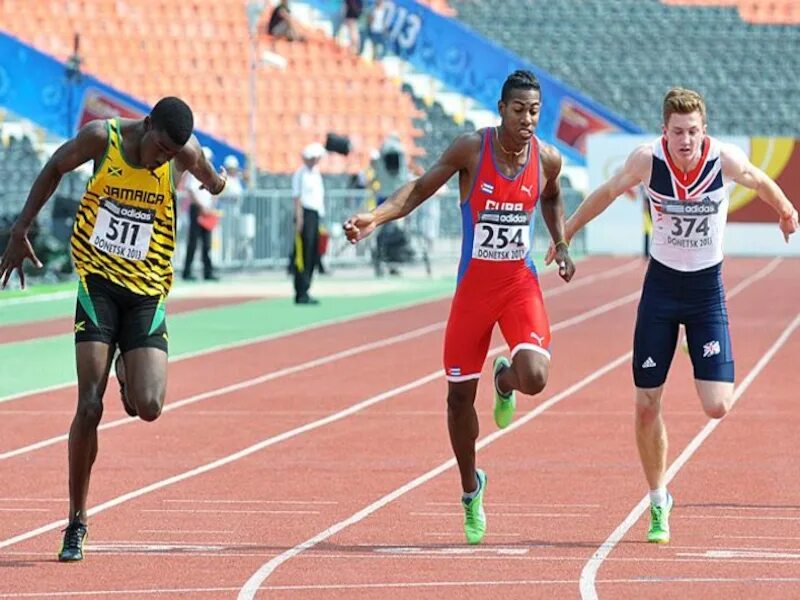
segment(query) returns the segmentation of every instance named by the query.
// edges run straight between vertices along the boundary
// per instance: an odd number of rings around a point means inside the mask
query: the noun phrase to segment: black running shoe
[[[81,522],[76,518],[63,530],[64,537],[61,549],[58,556],[59,561],[64,562],[74,562],[83,560],[84,555],[83,551],[83,547],[88,535],[88,530],[87,525]]]
[[[118,354],[114,364],[116,376],[120,387],[120,394],[122,403],[127,414],[132,417],[138,416],[136,407],[129,402],[126,392],[126,388],[124,364],[121,354]]]

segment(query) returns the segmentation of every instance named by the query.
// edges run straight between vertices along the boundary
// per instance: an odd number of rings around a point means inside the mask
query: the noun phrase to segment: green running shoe
[[[494,420],[498,428],[503,429],[507,427],[512,421],[515,413],[516,403],[515,390],[505,395],[500,392],[497,386],[497,374],[505,368],[510,367],[510,361],[504,356],[499,356],[494,360],[493,369],[494,401]]]
[[[670,537],[669,517],[673,506],[673,497],[668,493],[666,506],[661,507],[651,504],[650,510],[651,518],[650,528],[647,535],[648,542],[653,543],[669,543]]]
[[[487,476],[483,470],[477,468],[476,475],[478,480],[479,488],[477,495],[470,500],[462,498],[462,502],[465,512],[464,526],[467,542],[470,544],[479,544],[482,540],[485,534],[486,528],[486,517],[483,505],[483,501],[487,480]]]

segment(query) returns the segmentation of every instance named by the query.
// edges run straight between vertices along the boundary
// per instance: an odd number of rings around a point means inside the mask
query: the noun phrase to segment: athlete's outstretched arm
[[[775,181],[760,169],[754,165],[740,148],[731,144],[723,144],[721,148],[722,169],[723,174],[742,186],[755,190],[763,201],[772,206],[779,216],[779,226],[787,243],[789,240],[789,236],[798,229],[798,212]]]
[[[478,134],[470,133],[458,137],[431,168],[418,178],[405,184],[398,189],[382,204],[370,212],[353,215],[343,225],[346,236],[351,243],[355,243],[369,235],[377,227],[388,222],[406,216],[431,196],[440,188],[457,172],[467,169],[476,151],[476,138],[479,147],[480,139]]]
[[[637,148],[629,155],[621,169],[587,196],[574,213],[567,221],[565,229],[565,235],[568,242],[588,223],[604,211],[613,201],[627,190],[639,184],[648,180],[652,161],[652,151],[649,145],[642,145]]]
[[[180,180],[184,171],[189,171],[195,178],[201,182],[203,188],[207,190],[213,195],[219,195],[226,185],[227,175],[223,166],[218,174],[206,157],[196,137],[193,134],[175,157],[176,177],[176,183]]]
[[[102,156],[105,151],[108,139],[107,129],[104,121],[92,121],[84,126],[75,137],[67,141],[57,149],[45,164],[33,183],[23,209],[12,227],[9,241],[0,261],[0,280],[4,289],[14,270],[18,271],[21,285],[24,289],[25,281],[22,265],[26,258],[30,260],[38,267],[43,266],[35,254],[27,236],[29,230],[35,218],[56,189],[63,175],[75,169],[84,163]]]
[[[545,182],[540,195],[543,219],[551,235],[553,252],[548,263],[555,259],[559,267],[559,273],[565,281],[570,281],[575,271],[574,264],[568,252],[568,244],[565,239],[564,208],[559,178],[562,165],[562,158],[559,152],[552,146],[542,144],[540,152],[541,161]]]

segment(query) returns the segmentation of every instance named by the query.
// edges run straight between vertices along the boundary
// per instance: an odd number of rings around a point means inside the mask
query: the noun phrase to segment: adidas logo
[[[655,361],[651,357],[647,356],[649,357],[641,365],[643,369],[652,368],[657,366]]]

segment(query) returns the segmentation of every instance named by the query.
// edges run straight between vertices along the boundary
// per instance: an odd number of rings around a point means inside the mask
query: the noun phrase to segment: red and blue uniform
[[[652,143],[652,167],[647,189],[653,225],[653,237],[650,247],[650,260],[638,309],[634,336],[633,371],[635,385],[640,388],[656,388],[664,384],[675,352],[680,324],[684,324],[695,379],[722,382],[734,382],[735,370],[724,286],[722,281],[723,239],[729,204],[729,190],[734,182],[723,176],[719,142],[713,138],[704,139],[700,160],[690,173],[683,173],[674,163],[668,151],[666,139],[660,138]]]
[[[469,193],[461,205],[463,238],[457,285],[446,330],[444,349],[444,367],[448,381],[457,382],[479,378],[488,350],[494,325],[498,324],[513,356],[521,350],[533,350],[549,357],[550,329],[536,270],[530,254],[532,244],[535,208],[539,199],[541,177],[538,140],[534,137],[529,145],[527,162],[513,178],[506,177],[495,163],[493,129],[482,130],[482,140],[478,170]]]

